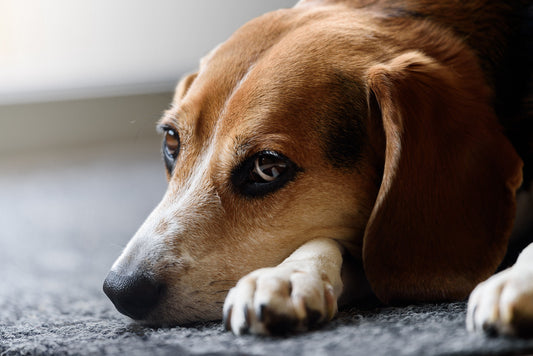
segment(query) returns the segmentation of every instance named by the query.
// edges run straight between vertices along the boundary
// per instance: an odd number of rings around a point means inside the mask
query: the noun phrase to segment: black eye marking
[[[232,173],[231,178],[232,183],[237,192],[248,197],[261,197],[280,189],[287,183],[295,178],[300,168],[285,156],[277,152],[268,150],[259,152],[247,159],[235,168]]]
[[[176,159],[179,153],[180,147],[180,141],[178,132],[172,127],[168,125],[163,125],[159,127],[158,126],[158,130],[163,133],[162,153],[165,164],[168,172],[171,173],[174,168]]]
[[[323,145],[327,158],[334,167],[348,169],[350,170],[355,168],[360,160],[367,141],[365,124],[362,119],[368,116],[366,96],[362,89],[362,85],[360,85],[352,79],[341,73],[335,73],[329,86],[329,93],[337,93],[331,96],[332,100],[327,107],[327,112],[323,114],[328,118],[320,121],[320,129],[324,140]]]

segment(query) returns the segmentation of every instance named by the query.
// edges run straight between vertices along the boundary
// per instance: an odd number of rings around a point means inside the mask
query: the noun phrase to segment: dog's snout
[[[124,275],[111,271],[106,278],[103,285],[104,292],[114,304],[118,311],[134,319],[139,320],[144,319],[150,311],[154,309],[159,302],[165,290],[165,285],[148,276],[141,274]]]

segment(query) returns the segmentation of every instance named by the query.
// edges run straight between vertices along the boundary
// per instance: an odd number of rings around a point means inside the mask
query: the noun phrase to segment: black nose
[[[150,311],[154,309],[159,302],[165,289],[164,284],[158,282],[153,278],[141,274],[123,275],[111,271],[106,278],[103,285],[104,292],[114,304],[118,311],[134,319],[139,320],[144,319]]]

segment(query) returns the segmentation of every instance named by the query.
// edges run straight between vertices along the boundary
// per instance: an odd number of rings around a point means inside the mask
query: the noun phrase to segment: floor
[[[120,354],[133,355],[149,354],[158,355],[206,354],[213,355],[239,354],[252,355],[455,355],[520,354],[533,353],[533,340],[497,338],[468,334],[464,326],[465,303],[421,305],[398,308],[351,309],[342,311],[333,323],[312,332],[280,338],[246,336],[238,338],[224,331],[220,321],[183,327],[155,329],[139,326],[117,312],[101,291],[101,286],[109,268],[129,239],[163,194],[166,183],[157,141],[133,141],[46,152],[35,151],[27,154],[0,158],[0,355],[80,355]]]

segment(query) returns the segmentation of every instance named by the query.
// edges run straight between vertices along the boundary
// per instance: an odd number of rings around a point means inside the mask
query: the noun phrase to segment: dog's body
[[[178,86],[172,107],[163,118],[160,126],[165,135],[163,150],[170,185],[162,201],[132,239],[106,279],[104,289],[121,312],[148,323],[172,324],[220,318],[223,303],[226,326],[236,332],[264,333],[300,329],[334,317],[341,294],[348,299],[368,286],[382,302],[437,301],[465,299],[476,285],[492,275],[504,257],[515,214],[515,195],[524,175],[530,181],[533,151],[531,108],[523,99],[529,82],[517,61],[523,53],[519,15],[527,12],[527,1],[413,1],[302,0],[292,9],[276,11],[251,21],[202,60],[199,71],[184,78]],[[524,252],[516,266],[481,285],[472,296],[468,326],[508,333],[520,332],[533,323],[533,245]],[[523,195],[523,235],[533,237],[527,226],[532,220],[531,195]]]

